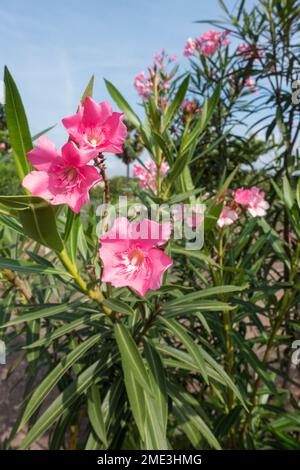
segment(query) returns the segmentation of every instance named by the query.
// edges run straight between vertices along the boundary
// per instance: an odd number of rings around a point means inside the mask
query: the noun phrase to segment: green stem
[[[61,252],[57,253],[60,260],[66,269],[72,276],[77,284],[85,294],[89,296],[93,300],[95,300],[98,304],[102,306],[104,312],[109,315],[112,313],[111,310],[103,305],[104,301],[103,295],[100,289],[95,290],[89,289],[86,283],[80,275],[76,267],[69,257],[65,248]]]

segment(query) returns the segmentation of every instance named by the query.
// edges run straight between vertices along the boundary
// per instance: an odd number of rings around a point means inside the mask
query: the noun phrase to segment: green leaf
[[[202,348],[195,344],[185,328],[181,324],[174,320],[168,319],[161,317],[160,322],[164,324],[167,328],[170,331],[180,340],[192,357],[197,365],[206,383],[208,383],[208,377],[206,367],[203,356],[202,352]]]
[[[62,415],[80,396],[83,393],[90,387],[97,377],[101,376],[101,373],[110,367],[112,363],[117,357],[115,353],[108,361],[104,362],[102,358],[95,362],[79,375],[77,379],[73,382],[56,398],[42,415],[38,419],[32,427],[27,433],[21,444],[20,449],[28,449],[35,440],[46,432]]]
[[[150,390],[150,386],[149,379],[144,363],[137,347],[130,333],[124,325],[120,323],[116,323],[114,327],[115,337],[120,351],[123,369],[125,371],[128,367],[134,375],[134,376],[141,386],[147,390]]]
[[[114,100],[122,112],[124,112],[128,120],[138,129],[141,125],[141,121],[125,99],[124,98],[112,83],[105,79],[105,83],[108,91],[113,100]]]
[[[100,341],[100,335],[94,335],[85,341],[63,358],[61,358],[57,365],[34,390],[34,391],[29,401],[26,406],[19,425],[18,430],[22,429],[22,428],[43,402],[47,396],[71,366],[77,362],[86,352]]]
[[[34,141],[38,139],[40,137],[44,135],[56,127],[56,124],[53,125],[41,131],[33,136],[32,137],[32,141]]]
[[[99,439],[104,443],[105,447],[108,447],[107,437],[105,425],[101,407],[100,394],[99,390],[97,385],[93,384],[90,388],[88,392],[88,398],[87,402],[88,408],[88,415],[94,431]]]
[[[174,401],[184,417],[193,427],[199,430],[202,435],[213,448],[220,450],[221,447],[217,439],[202,418],[191,405],[187,402],[183,396],[177,388],[171,384],[168,384],[168,392],[171,397]]]
[[[295,200],[293,191],[289,182],[288,178],[285,175],[283,178],[283,192],[284,200],[286,204],[289,209],[292,209]]]
[[[177,247],[171,246],[171,252],[175,254],[180,254],[185,256],[189,258],[193,258],[203,262],[208,265],[210,264],[213,266],[218,266],[216,262],[210,257],[202,253],[197,250],[189,250],[179,247]]]
[[[169,107],[168,107],[164,116],[163,123],[164,129],[166,129],[172,120],[178,109],[183,101],[189,85],[190,76],[187,76],[182,82],[179,87],[177,92]]]
[[[50,317],[58,314],[63,313],[70,311],[78,306],[83,302],[78,300],[71,303],[56,304],[48,306],[47,305],[40,308],[29,313],[23,314],[18,316],[12,320],[0,326],[0,328],[6,328],[23,322],[27,322],[38,319]]]
[[[76,263],[78,255],[78,247],[79,231],[81,224],[80,218],[80,214],[75,214],[75,216],[73,220],[72,227],[70,233],[69,241],[70,247],[70,256],[72,261],[76,266]]]
[[[17,169],[20,181],[30,172],[30,165],[26,155],[32,148],[32,141],[28,123],[23,104],[18,89],[6,65],[4,71],[5,95],[5,111],[7,124],[11,145],[14,151]]]
[[[300,210],[300,176],[298,179],[296,193],[297,203]]]
[[[216,295],[227,294],[229,293],[240,292],[246,289],[248,286],[247,284],[242,286],[225,286],[227,285],[212,287],[211,288],[199,289],[198,291],[188,294],[182,296],[176,299],[170,301],[163,305],[165,309],[165,307],[169,308],[173,306],[176,306],[182,303],[186,304],[192,301]]]
[[[131,410],[136,424],[138,428],[140,436],[143,441],[145,440],[145,422],[146,416],[145,399],[144,390],[135,378],[134,374],[130,370],[130,368],[126,368],[124,371],[124,376],[127,395],[130,405]]]
[[[100,318],[105,314],[100,313],[99,314],[87,315],[70,322],[60,327],[55,329],[52,333],[47,334],[37,341],[22,347],[22,349],[29,349],[39,347],[46,345],[50,345],[53,341],[72,332],[76,331],[80,327],[88,324]],[[102,337],[105,335],[102,333]]]
[[[116,312],[121,313],[125,315],[129,315],[131,316],[135,314],[134,310],[133,310],[129,304],[122,301],[118,299],[107,299],[104,301],[104,305]]]
[[[94,79],[94,75],[92,75],[81,98],[81,102],[82,104],[85,100],[87,96],[92,97],[93,95]]]
[[[205,101],[201,114],[199,117],[197,122],[192,130],[188,135],[186,139],[182,143],[182,147],[179,151],[183,154],[198,140],[208,124],[215,110],[217,102],[218,102],[220,93],[220,87],[217,87],[213,94],[209,99]]]
[[[72,277],[69,273],[44,265],[35,264],[25,261],[20,261],[14,260],[7,258],[0,257],[0,268],[5,269],[10,269],[16,272],[27,273],[35,273],[47,275],[54,275],[67,276]]]
[[[53,208],[44,199],[33,196],[0,196],[0,204],[15,212],[18,216],[25,232],[28,236],[39,243],[52,249],[58,252],[62,251],[63,247],[62,241],[56,227],[55,214]]]
[[[147,360],[150,370],[150,380],[152,391],[153,397],[155,397],[155,408],[157,416],[158,423],[159,423],[164,434],[165,435],[167,429],[168,411],[168,403],[166,383],[165,372],[163,366],[162,361],[159,355],[153,346],[148,342],[144,341],[144,348],[145,356]]]

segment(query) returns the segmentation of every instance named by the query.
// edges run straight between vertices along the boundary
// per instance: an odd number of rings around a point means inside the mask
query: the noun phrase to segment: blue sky
[[[153,53],[165,47],[168,51],[181,57],[180,61],[184,70],[188,62],[182,58],[182,52],[186,39],[206,30],[208,26],[192,23],[196,20],[215,19],[219,18],[222,12],[217,0],[191,0],[187,2],[180,0],[51,0],[0,0],[0,36],[1,52],[0,63],[1,69],[6,64],[16,80],[24,102],[32,133],[32,135],[53,124],[58,123],[55,129],[48,135],[59,145],[63,143],[66,135],[60,123],[61,118],[74,113],[83,90],[92,74],[96,77],[94,96],[99,102],[108,98],[103,81],[104,77],[113,82],[133,106],[137,106],[138,99],[132,84],[134,76],[150,63]],[[119,159],[110,159],[110,174],[121,174]],[[236,0],[227,0],[227,5],[232,8],[235,4]]]

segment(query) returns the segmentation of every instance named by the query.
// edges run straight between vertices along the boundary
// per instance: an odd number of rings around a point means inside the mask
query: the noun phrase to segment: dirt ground
[[[0,365],[0,395],[1,399],[0,404],[0,441],[2,444],[9,435],[11,430],[16,421],[16,420],[22,400],[25,382],[23,372],[25,368],[25,361],[21,362],[12,374],[8,375],[9,370],[17,359],[18,355],[14,353],[7,358],[7,365]],[[47,437],[41,439],[31,447],[34,450],[47,450]],[[14,439],[11,446],[13,448],[18,448],[26,434],[26,431],[21,431]]]

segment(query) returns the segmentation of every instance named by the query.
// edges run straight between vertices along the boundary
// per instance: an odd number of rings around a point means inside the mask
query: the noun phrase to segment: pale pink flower
[[[188,38],[187,42],[184,49],[183,54],[184,56],[188,57],[194,54],[197,50],[196,42],[191,38]]]
[[[195,100],[184,100],[182,103],[181,107],[182,107],[185,113],[190,114],[197,113],[201,111],[201,108],[199,108]]]
[[[237,50],[237,54],[241,56],[244,59],[249,59],[254,58],[256,62],[257,60],[264,55],[264,53],[263,49],[257,48],[246,43],[243,43],[238,46]]]
[[[233,192],[233,195],[236,203],[241,205],[244,206],[248,206],[251,201],[252,201],[253,195],[252,188],[248,189],[242,188],[238,188],[237,190]]]
[[[172,54],[169,58],[169,62],[171,63],[176,61],[180,58],[175,54]]]
[[[254,92],[258,91],[256,89],[256,82],[254,78],[253,77],[249,77],[245,80],[244,85],[248,88],[250,92]]]
[[[81,150],[71,141],[65,144],[62,148],[60,156],[55,146],[47,137],[43,136],[39,138],[37,146],[27,154],[30,162],[38,171],[34,171],[25,176],[23,180],[22,185],[30,191],[34,196],[38,196],[46,200],[52,205],[67,204],[74,212],[78,213],[82,205],[89,202],[89,191],[94,185],[100,181],[100,175],[95,168],[86,164],[98,153],[94,150],[86,151]]]
[[[231,225],[232,224],[238,219],[238,215],[235,210],[232,209],[227,206],[223,206],[222,212],[221,213],[218,219],[217,224],[220,228]]]
[[[200,38],[196,39],[196,43],[199,48],[201,53],[206,56],[210,56],[214,54],[215,51],[223,46],[227,46],[231,43],[227,36],[229,35],[228,30],[222,33],[214,30],[209,30],[203,34]]]
[[[158,52],[154,53],[153,58],[153,62],[158,65],[162,65],[166,54],[166,51],[164,49],[160,52]]]
[[[5,143],[0,143],[0,149],[5,149],[6,146]]]
[[[236,203],[246,207],[248,212],[254,217],[259,216],[265,216],[269,207],[269,203],[265,199],[265,193],[258,188],[259,187],[254,186],[254,187],[248,189],[240,188],[233,193]]]
[[[133,176],[139,178],[139,184],[141,188],[146,190],[150,188],[155,195],[157,191],[156,188],[157,167],[156,163],[151,160],[147,160],[145,163],[145,168],[139,164],[134,165]],[[161,175],[165,175],[169,170],[169,166],[167,162],[163,162],[160,168]]]
[[[82,105],[80,105],[77,113],[69,117],[62,119],[63,124],[72,139],[79,144],[80,148],[85,149],[96,149],[100,152],[122,153],[123,149],[122,147],[127,134],[127,129],[125,125],[122,121],[124,117],[124,113],[113,112],[109,103],[107,102],[96,103],[92,98],[88,96]]]
[[[153,89],[153,83],[151,79],[146,76],[145,72],[139,72],[141,73],[137,74],[134,80],[134,86],[139,96],[144,97],[142,98],[147,98]]]
[[[102,277],[102,282],[109,282],[115,287],[129,287],[140,296],[144,297],[149,290],[156,290],[160,288],[162,281],[163,274],[173,263],[172,259],[166,255],[160,246],[168,241],[171,231],[171,227],[169,223],[163,224],[159,224],[153,221],[146,219],[137,224],[132,224],[124,216],[116,219],[114,224],[110,231],[101,237],[100,257],[104,266]]]

